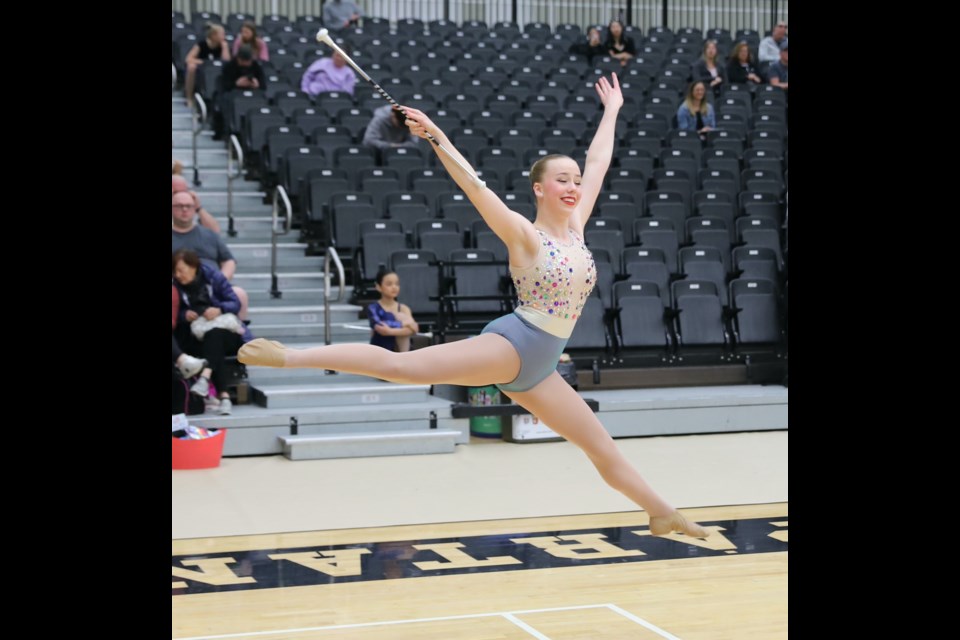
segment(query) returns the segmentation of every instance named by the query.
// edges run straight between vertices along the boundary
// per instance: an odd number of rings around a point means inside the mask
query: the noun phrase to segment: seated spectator
[[[323,4],[323,23],[326,28],[331,31],[339,31],[351,26],[358,26],[360,20],[363,16],[361,9],[353,2],[349,0],[329,0]]]
[[[230,51],[225,42],[225,29],[220,25],[212,24],[207,27],[205,39],[194,45],[188,53],[185,60],[187,72],[184,85],[187,104],[192,108],[195,83],[198,68],[207,61],[219,59],[230,61]]]
[[[572,44],[569,48],[569,52],[586,56],[591,63],[596,56],[602,56],[609,55],[608,50],[604,48],[604,44],[601,39],[601,33],[599,28],[594,26],[589,29],[586,41]]]
[[[172,174],[176,176],[182,175],[183,169],[182,162],[176,159],[172,159]]]
[[[175,333],[176,342],[188,353],[206,360],[206,366],[200,371],[200,376],[190,389],[191,393],[204,397],[208,395],[210,382],[214,384],[220,399],[219,413],[224,416],[231,413],[232,405],[227,387],[225,364],[226,357],[236,355],[240,347],[251,338],[235,315],[240,310],[240,302],[226,278],[216,269],[200,261],[197,253],[190,250],[179,250],[172,255],[172,269],[173,283],[179,294],[180,302]],[[202,334],[197,327],[198,321],[207,326]],[[222,322],[216,319],[222,316]]]
[[[181,192],[186,192],[192,197],[194,202],[199,224],[218,234],[221,232],[220,226],[217,220],[207,211],[203,207],[198,196],[195,191],[190,190],[186,179],[179,175],[172,175],[172,195]]]
[[[716,40],[708,39],[704,44],[702,56],[692,66],[692,76],[694,81],[700,80],[706,83],[713,91],[715,96],[719,97],[722,83],[726,80],[726,69],[722,64],[718,64],[718,49]]]
[[[762,80],[759,75],[751,59],[749,48],[746,42],[741,41],[736,44],[730,57],[727,68],[727,75],[730,83],[748,83],[761,84]]]
[[[780,51],[779,57],[779,61],[770,65],[768,72],[769,84],[779,87],[788,91],[788,49],[785,45]]]
[[[233,55],[236,56],[239,50],[242,45],[248,45],[253,53],[255,61],[269,62],[269,52],[267,43],[258,36],[255,23],[251,21],[246,21],[241,26],[240,33],[234,40],[232,48]]]
[[[301,82],[301,90],[312,97],[326,91],[341,91],[353,95],[356,82],[356,76],[353,70],[346,62],[344,57],[335,50],[331,56],[318,59],[304,72]],[[352,53],[346,44],[341,47],[348,56]]]
[[[609,56],[619,59],[622,66],[626,66],[630,60],[635,56],[636,52],[635,44],[632,38],[624,34],[623,24],[618,20],[612,20],[608,26],[608,36],[606,41],[603,45]]]
[[[381,295],[380,299],[368,306],[368,319],[372,330],[370,344],[382,347],[391,351],[404,352],[410,350],[410,338],[419,331],[419,327],[413,318],[412,312],[408,306],[398,302],[397,298],[400,292],[399,276],[394,271],[382,271],[377,274],[375,288]]]
[[[236,271],[236,261],[224,242],[218,234],[196,223],[196,203],[189,193],[181,191],[173,194],[172,223],[172,249],[174,253],[182,249],[188,249],[196,252],[205,263],[221,272],[229,282]],[[242,320],[247,320],[248,297],[245,291],[239,287],[232,287],[242,304],[237,316]]]
[[[677,114],[678,130],[696,131],[700,135],[701,139],[705,138],[705,133],[716,128],[716,121],[714,109],[706,99],[706,89],[703,81],[695,81],[689,86],[683,103],[679,106]]]
[[[227,130],[230,121],[233,96],[233,91],[254,90],[265,90],[267,83],[264,71],[259,62],[253,59],[252,49],[247,45],[242,45],[238,51],[237,56],[224,66],[220,79],[220,91],[217,102],[218,108],[215,114],[213,126],[215,131],[214,140],[222,140],[231,132]]]
[[[366,129],[363,140],[364,145],[380,149],[386,149],[398,147],[416,147],[419,138],[411,133],[404,123],[404,118],[400,111],[388,104],[375,110],[372,118]]]
[[[787,24],[781,21],[777,23],[772,30],[770,35],[761,40],[759,44],[759,53],[758,57],[760,62],[775,62],[780,59],[779,52],[787,46]]]
[[[207,364],[205,360],[196,358],[185,353],[180,348],[174,335],[172,338],[172,362],[177,368],[183,379],[187,380],[197,375]],[[172,285],[172,330],[176,330],[179,308],[179,293],[175,285]]]

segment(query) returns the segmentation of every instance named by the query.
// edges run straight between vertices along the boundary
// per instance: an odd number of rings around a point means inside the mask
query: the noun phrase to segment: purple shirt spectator
[[[301,83],[301,90],[311,96],[315,96],[321,92],[332,91],[341,91],[353,95],[356,82],[356,76],[352,68],[345,64],[337,65],[336,59],[341,57],[335,53],[331,58],[322,58],[313,63],[304,73]]]

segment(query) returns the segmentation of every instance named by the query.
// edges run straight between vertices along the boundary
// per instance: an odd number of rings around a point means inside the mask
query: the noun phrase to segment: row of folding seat
[[[748,272],[751,263],[767,264],[749,254],[760,254],[762,249],[744,248],[741,263],[745,268],[731,280],[713,278],[714,261],[690,258],[680,279],[658,284],[641,271],[619,282],[606,282],[602,278],[582,309],[576,328],[567,345],[570,350],[589,350],[652,349],[665,352],[681,352],[688,347],[714,346],[726,349],[753,344],[778,344],[784,339],[781,289],[775,281]],[[415,315],[432,319],[442,306],[460,322],[472,314],[484,314],[483,322],[508,311],[513,294],[511,283],[493,252],[482,249],[454,249],[441,258],[446,265],[446,272],[440,269],[437,252],[428,248],[409,249],[392,243],[399,240],[394,234],[373,232],[366,236],[366,246],[390,257],[366,266],[369,272],[386,268],[396,271],[404,283],[404,299]],[[459,296],[483,296],[487,299],[459,299]],[[704,254],[703,250],[692,248],[689,255]]]

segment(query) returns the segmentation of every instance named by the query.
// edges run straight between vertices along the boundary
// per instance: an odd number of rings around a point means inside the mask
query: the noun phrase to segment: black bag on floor
[[[203,414],[205,410],[205,402],[203,398],[195,394],[190,393],[190,385],[193,381],[187,381],[183,379],[176,367],[173,367],[172,380],[172,415],[183,413],[187,415],[192,415]]]

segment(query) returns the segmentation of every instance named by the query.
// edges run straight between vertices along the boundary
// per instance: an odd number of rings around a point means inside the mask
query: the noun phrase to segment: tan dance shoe
[[[257,338],[245,344],[239,349],[237,357],[239,362],[249,365],[273,367],[285,367],[285,353],[286,347],[282,344],[275,341],[271,341],[261,338]]]
[[[673,532],[679,532],[692,537],[703,538],[710,536],[710,532],[705,529],[696,523],[690,522],[681,514],[677,511],[672,512],[674,513],[664,516],[650,517],[650,530],[651,534],[660,536],[667,535]]]

